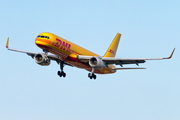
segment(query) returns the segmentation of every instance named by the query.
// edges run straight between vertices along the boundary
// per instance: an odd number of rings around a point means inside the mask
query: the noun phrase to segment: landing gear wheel
[[[95,74],[94,77],[95,80],[97,78]]]
[[[60,76],[58,77],[66,77],[66,73],[62,72],[64,71],[59,71],[56,73]]]
[[[59,75],[62,73],[59,71],[56,73]]]
[[[92,76],[91,75],[91,73],[88,73],[88,77]]]
[[[64,77],[66,77],[66,73],[63,72],[62,75]]]
[[[96,79],[97,78],[95,74],[93,73],[88,73],[88,76],[91,80],[92,78]]]

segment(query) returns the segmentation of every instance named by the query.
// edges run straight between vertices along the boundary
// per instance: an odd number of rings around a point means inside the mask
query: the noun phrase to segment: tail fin
[[[121,34],[119,33],[117,33],[111,44],[105,54],[104,57],[115,57],[118,46],[120,40]]]

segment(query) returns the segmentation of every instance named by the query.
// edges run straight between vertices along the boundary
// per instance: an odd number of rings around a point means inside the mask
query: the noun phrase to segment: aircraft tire
[[[91,74],[92,73],[88,73],[88,77],[90,78]]]
[[[66,73],[62,72],[62,76],[65,77],[66,77]]]
[[[58,71],[57,74],[60,75],[60,71]]]
[[[94,75],[93,78],[96,79],[96,75]]]

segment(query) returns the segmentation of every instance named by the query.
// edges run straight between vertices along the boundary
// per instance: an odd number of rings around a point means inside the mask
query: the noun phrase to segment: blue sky
[[[180,60],[179,54],[180,41],[179,43],[180,23],[180,1],[176,0],[168,0],[148,1],[138,0],[134,1],[126,0],[94,0],[88,1],[78,0],[74,1],[70,0],[32,0],[30,1],[12,0],[1,1],[0,13],[1,17],[0,22],[1,57],[0,61],[1,65],[0,88],[0,120],[7,120],[73,120],[107,120],[111,119],[116,120],[167,120],[171,119],[176,120],[180,120],[180,87],[179,62]],[[173,57],[171,60],[157,61],[148,61],[139,67],[146,67],[146,70],[133,70],[119,71],[115,74],[107,75],[97,75],[97,81],[91,80],[87,77],[88,72],[84,70],[73,67],[64,67],[67,74],[66,78],[60,78],[56,75],[59,67],[56,63],[52,61],[51,65],[46,67],[40,66],[35,63],[33,59],[25,54],[12,52],[5,49],[5,44],[7,37],[11,37],[10,47],[22,50],[37,52],[43,52],[34,44],[34,40],[40,32],[51,32],[101,55],[103,55],[117,32],[122,34],[121,40],[116,57],[136,58],[147,57],[151,58],[160,57],[168,57],[174,47],[177,48]],[[136,67],[134,64],[128,67]]]

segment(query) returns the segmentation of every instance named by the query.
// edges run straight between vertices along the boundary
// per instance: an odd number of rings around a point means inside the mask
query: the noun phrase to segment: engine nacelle
[[[89,61],[89,65],[93,68],[103,68],[107,66],[105,64],[102,60],[102,59],[96,56],[94,57],[92,57]]]
[[[40,65],[43,66],[48,66],[50,63],[50,58],[49,60],[48,56],[43,53],[39,53],[35,55],[34,58],[35,62]]]

